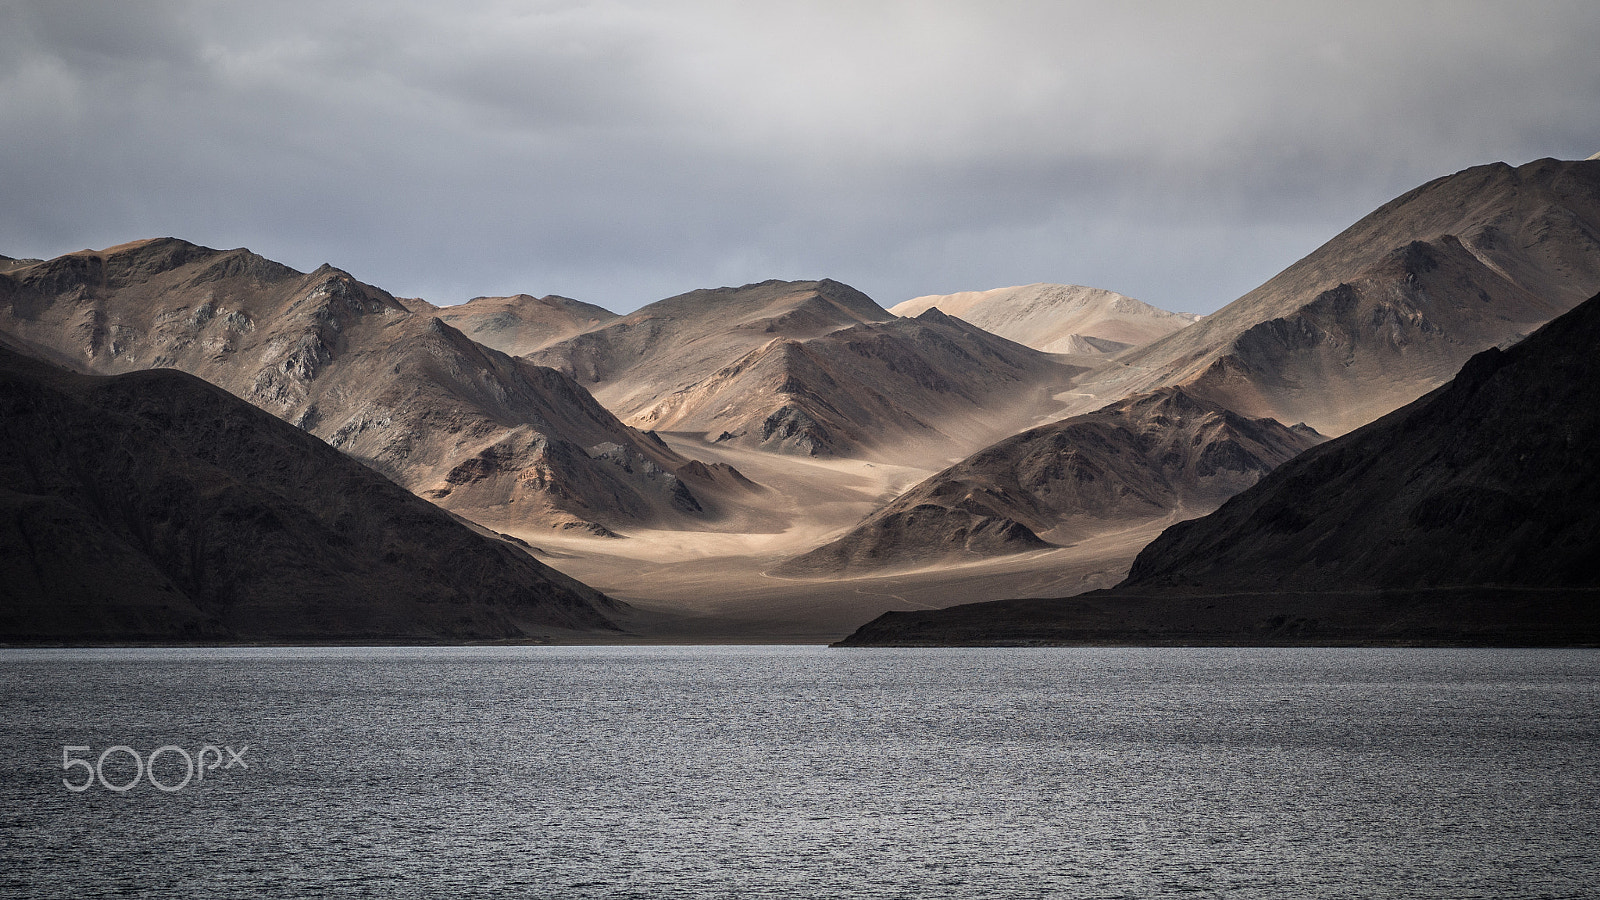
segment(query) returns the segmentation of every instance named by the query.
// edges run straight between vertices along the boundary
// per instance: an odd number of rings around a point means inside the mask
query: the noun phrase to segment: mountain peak
[[[944,324],[954,324],[954,317],[948,315],[931,305],[928,309],[915,316],[915,319],[920,321]]]
[[[1381,206],[1261,286],[1191,327],[1129,352],[1080,387],[1087,396],[1111,398],[1168,384],[1191,383],[1204,395],[1243,414],[1306,422],[1325,434],[1344,434],[1450,379],[1471,354],[1524,333],[1588,298],[1600,285],[1600,162],[1539,159],[1516,168],[1503,163],[1476,166],[1426,183]]]

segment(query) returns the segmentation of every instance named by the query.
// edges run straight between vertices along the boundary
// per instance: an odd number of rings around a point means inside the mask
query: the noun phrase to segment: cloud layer
[[[1167,308],[1208,312],[1248,290],[1387,199],[1423,181],[1475,163],[1586,156],[1600,148],[1600,22],[1586,2],[1219,3],[877,2],[387,2],[223,4],[171,1],[134,4],[27,2],[0,7],[0,253],[42,256],[167,233],[213,246],[244,246],[303,269],[328,261],[393,292],[452,304],[483,293],[561,293],[623,311],[683,290],[773,278],[835,277],[889,305],[912,296],[1041,281],[1077,282],[1121,291]]]

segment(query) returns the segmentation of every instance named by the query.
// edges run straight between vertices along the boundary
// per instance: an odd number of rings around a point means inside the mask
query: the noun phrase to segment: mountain
[[[1031,350],[932,310],[916,318],[855,325],[805,340],[774,338],[702,380],[685,387],[632,417],[637,425],[664,431],[699,432],[714,441],[821,456],[923,455],[912,446],[930,446],[939,457],[981,436],[1010,430],[1018,404],[1029,412],[1048,395],[1049,387],[1066,382],[1074,370]]]
[[[473,529],[313,437],[197,378],[167,369],[106,377],[74,374],[0,346],[0,641],[451,640],[535,637],[548,629],[616,631],[609,617],[621,610],[611,599],[546,567],[516,546]]]
[[[1174,525],[1140,553],[1127,580],[1113,590],[1059,600],[1007,601],[906,618],[898,614],[876,620],[850,639],[856,643],[939,641],[1084,641],[1200,643],[1312,643],[1379,642],[1553,644],[1600,642],[1600,431],[1600,358],[1600,296],[1595,296],[1507,351],[1491,349],[1474,356],[1450,383],[1363,428],[1302,454],[1206,517]]]
[[[730,474],[695,465],[657,441],[623,425],[569,377],[482,346],[430,315],[413,312],[392,296],[329,266],[304,274],[243,250],[217,251],[170,238],[72,254],[0,274],[0,329],[74,360],[79,367],[105,374],[174,367],[195,374],[348,452],[410,490],[481,521],[555,525],[605,531],[607,527],[704,516],[713,497],[732,488]]]
[[[1545,160],[1514,168],[1502,163],[1477,167],[1432,181],[1389,202],[1258,288],[1202,321],[1134,350],[1079,383],[1085,405],[1177,383],[1243,415],[1305,422],[1326,434],[1341,434],[1409,402],[1449,379],[1474,352],[1511,343],[1600,289],[1600,162]]]
[[[1114,292],[1079,285],[1035,284],[1023,286],[914,298],[891,307],[889,311],[900,316],[916,316],[933,307],[990,332],[1044,352],[1089,355],[1115,353],[1156,340],[1198,321],[1198,315],[1168,312]]]
[[[1446,381],[1471,353],[1519,338],[1600,287],[1600,166],[1542,161],[1515,169],[1504,165],[1480,167],[1424,185],[1377,210],[1290,269],[1217,314],[1184,328],[1169,324],[1165,336],[1100,333],[1094,340],[1121,337],[1140,346],[1086,344],[1093,317],[1119,308],[1115,295],[1051,285],[917,299],[893,308],[899,314],[935,307],[1034,346],[1075,352],[1085,366],[1090,351],[1114,355],[1060,394],[1068,411],[1082,412],[1143,394],[1179,388],[1187,400],[1239,413],[1241,418],[1301,422],[1339,434],[1395,408]],[[1107,505],[1065,492],[1061,500],[1039,501],[1043,486],[1018,475],[1018,467],[1040,469],[1054,456],[1038,442],[1048,427],[1005,441],[920,484],[835,540],[787,563],[775,571],[804,576],[835,575],[941,565],[1065,543],[1146,515],[1191,515],[1211,508],[1270,469],[1270,463],[1204,498],[1165,499],[1140,508],[1134,500],[1166,474],[1161,466],[1125,452],[1117,462],[1140,461],[1116,482],[1129,505],[1112,515],[1093,512]],[[1063,334],[1078,344],[1048,344],[1043,338]]]
[[[619,318],[616,314],[595,305],[554,295],[536,298],[523,293],[508,297],[479,297],[457,306],[436,308],[432,314],[479,343],[513,356],[523,356]]]
[[[837,282],[826,280],[811,282],[770,281],[734,288],[699,290],[661,300],[532,355],[533,360],[571,374],[624,420],[658,403],[684,387],[712,376],[730,363],[776,339],[802,340],[861,323],[889,321],[893,317],[862,293]]]
[[[1286,466],[1259,489],[1243,494],[1207,520],[1176,525],[1139,555],[1124,586],[1203,585],[1212,590],[1434,589],[1493,585],[1538,588],[1600,588],[1600,408],[1594,400],[1600,395],[1600,296],[1557,319],[1508,351],[1490,349],[1472,358],[1452,382],[1408,406]]]
[[[630,424],[663,432],[696,433],[710,441],[811,456],[934,455],[948,459],[954,448],[977,446],[1030,420],[1034,410],[1081,370],[932,310],[914,319],[895,318],[857,291],[835,282],[769,282],[737,288],[695,292],[652,304],[630,315],[529,357],[573,374]]]
[[[1321,439],[1307,428],[1287,428],[1272,419],[1251,420],[1172,387],[1112,404],[1101,410],[1030,430],[997,443],[927,479],[876,512],[844,536],[789,562],[777,574],[804,576],[920,565],[1031,551],[1133,523],[1208,511]]]

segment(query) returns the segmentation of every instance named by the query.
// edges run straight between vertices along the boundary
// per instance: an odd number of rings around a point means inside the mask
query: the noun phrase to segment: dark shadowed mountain
[[[77,253],[0,273],[0,328],[98,374],[170,367],[193,373],[329,442],[422,496],[483,521],[593,528],[706,516],[709,499],[727,487],[709,467],[695,467],[685,479],[677,476],[690,462],[657,441],[623,425],[569,377],[482,346],[430,315],[414,313],[390,295],[329,266],[306,275],[242,250],[216,251],[169,238]]]
[[[441,640],[528,638],[550,629],[615,630],[607,615],[620,609],[612,600],[534,560],[526,551],[468,526],[296,428],[192,376],[165,369],[106,377],[71,373],[0,347],[0,641]]]
[[[1445,588],[1493,585],[1539,588],[1600,588],[1600,305],[1598,297],[1559,318],[1508,351],[1492,349],[1473,357],[1450,384],[1337,442],[1290,463],[1257,490],[1244,493],[1208,519],[1174,526],[1139,555],[1125,588],[1199,584],[1209,589],[1314,591],[1359,588]]]
[[[1208,643],[1438,642],[1447,643],[1600,643],[1600,403],[1600,302],[1597,295],[1509,350],[1490,349],[1472,358],[1453,381],[1400,410],[1292,460],[1205,518],[1173,525],[1139,555],[1127,580],[1115,589],[1062,600],[1005,601],[925,614],[889,614],[857,631],[853,643],[1069,641]]]
[[[1175,383],[1245,415],[1306,422],[1325,434],[1341,434],[1413,400],[1449,379],[1473,353],[1512,342],[1600,289],[1600,161],[1563,162],[1546,159],[1516,168],[1500,163],[1472,168],[1424,185],[1388,203],[1255,290],[1198,323],[1124,355],[1083,382],[1079,389],[1102,400]]]
[[[1177,388],[1166,388],[1008,438],[921,482],[840,538],[789,562],[777,572],[789,575],[814,575],[899,567],[1024,552],[1071,541],[1107,529],[1176,515],[1196,515],[1210,510],[1322,438],[1306,428],[1288,428],[1271,419],[1249,420]]]

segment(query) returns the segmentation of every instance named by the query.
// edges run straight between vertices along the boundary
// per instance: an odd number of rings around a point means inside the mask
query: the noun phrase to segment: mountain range
[[[476,343],[432,315],[411,312],[400,300],[329,266],[304,274],[244,250],[216,251],[172,238],[82,252],[9,270],[0,281],[0,328],[92,373],[115,374],[149,368],[175,368],[197,375],[323,439],[427,499],[481,521],[538,522],[602,533],[624,523],[704,518],[708,499],[742,486],[736,474],[694,465],[649,436],[625,426],[568,377]]]
[[[1535,644],[1600,642],[1600,457],[1600,407],[1592,401],[1600,386],[1600,301],[1599,294],[1505,352],[1493,347],[1471,358],[1450,383],[1373,423],[1299,455],[1208,516],[1173,525],[1139,554],[1127,579],[1113,590],[1062,599],[1002,601],[928,612],[886,614],[846,639],[852,645],[946,643],[1089,642],[1266,644],[1387,643]]]
[[[1051,597],[1120,583],[1141,548],[1172,524],[1206,514],[1328,438],[1351,432],[1446,383],[1474,353],[1510,345],[1600,289],[1600,162],[1539,161],[1522,166],[1484,165],[1433,181],[1385,205],[1238,301],[1207,317],[1161,311],[1116,293],[1071,285],[1039,285],[917,298],[889,309],[835,280],[780,281],[688,292],[623,315],[561,296],[482,297],[454,307],[394,296],[329,265],[305,274],[243,250],[214,250],[167,237],[43,260],[0,260],[0,331],[10,349],[81,373],[124,377],[150,369],[179,369],[226,390],[499,539],[539,546],[542,559],[629,606],[611,618],[652,639],[833,639],[884,610],[942,607],[978,596]]]

